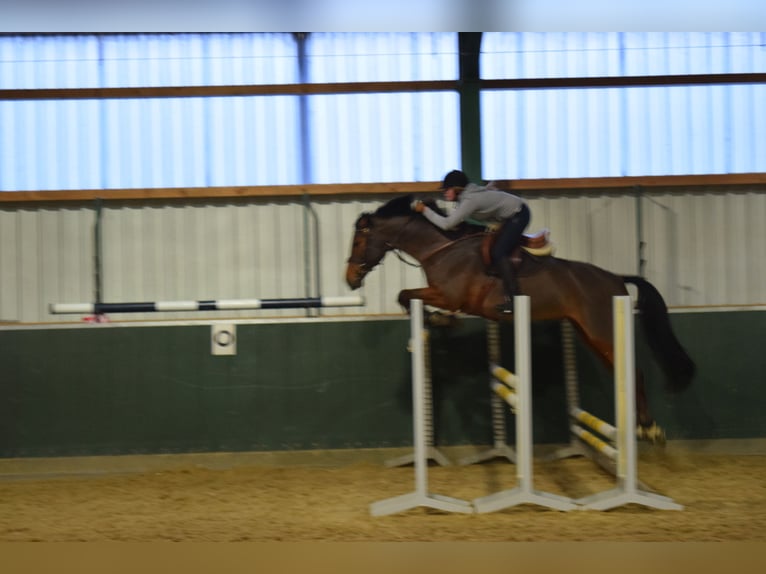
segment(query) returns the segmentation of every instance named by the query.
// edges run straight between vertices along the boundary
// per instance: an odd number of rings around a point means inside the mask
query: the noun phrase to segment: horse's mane
[[[374,214],[376,217],[385,218],[408,215],[412,215],[411,204],[414,199],[412,194],[395,197],[378,208]]]
[[[411,205],[415,198],[413,194],[407,194],[392,199],[377,209],[373,215],[382,218],[388,218],[400,216],[415,216],[423,219],[427,221],[425,217],[411,210]],[[451,240],[454,240],[465,236],[485,232],[484,226],[463,222],[456,227],[450,230],[443,230],[434,225],[435,230],[436,229]],[[427,199],[422,202],[431,209],[440,215],[446,216],[446,212],[435,203],[434,199]]]

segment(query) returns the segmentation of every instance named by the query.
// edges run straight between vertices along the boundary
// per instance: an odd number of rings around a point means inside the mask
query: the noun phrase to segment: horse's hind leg
[[[635,389],[636,395],[637,439],[645,440],[653,444],[665,444],[666,440],[665,430],[660,427],[649,413],[648,404],[643,374],[640,369],[636,369]]]
[[[636,368],[635,389],[636,417],[637,429],[637,438],[654,443],[665,443],[665,433],[657,424],[649,411],[643,374],[640,370]],[[605,334],[600,337],[585,330],[582,325],[574,321],[575,325],[587,344],[596,354],[612,374],[614,370],[614,348],[611,339]]]

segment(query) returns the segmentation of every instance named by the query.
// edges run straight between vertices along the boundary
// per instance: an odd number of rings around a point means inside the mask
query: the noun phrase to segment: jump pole
[[[371,516],[380,516],[392,514],[418,507],[426,507],[449,512],[472,513],[474,509],[469,502],[428,492],[425,411],[424,389],[425,373],[423,314],[423,301],[415,298],[411,303],[410,334],[413,410],[414,457],[415,477],[415,490],[410,493],[379,501],[370,505]]]
[[[570,441],[568,445],[558,449],[549,456],[546,460],[559,460],[565,458],[581,456],[591,459],[610,474],[616,475],[616,458],[611,455],[611,445],[598,443],[600,439],[573,422],[570,426]],[[562,320],[561,324],[562,346],[562,357],[564,366],[566,401],[569,416],[577,421],[577,413],[581,411],[576,357],[574,328],[569,320]]]
[[[491,512],[522,504],[533,504],[563,511],[575,510],[578,506],[570,498],[550,493],[538,491],[533,488],[533,463],[532,401],[531,392],[531,345],[530,300],[529,296],[514,296],[515,368],[515,392],[516,456],[517,486],[512,489],[498,492],[472,501],[477,513]]]
[[[607,510],[632,503],[654,508],[668,510],[682,510],[683,506],[664,496],[639,488],[637,476],[637,456],[635,426],[635,375],[634,326],[631,297],[627,296],[613,297],[613,331],[615,352],[614,373],[615,380],[616,446],[616,473],[617,483],[616,488],[576,500],[584,508],[598,510]]]
[[[573,422],[570,423],[570,443],[558,449],[545,459],[552,460],[582,456],[590,459],[611,475],[617,476],[616,459],[616,450],[613,446],[616,436],[616,428],[580,408],[580,398],[578,384],[578,376],[575,345],[575,333],[572,324],[567,320],[563,320],[561,324],[562,344],[562,356],[565,372],[565,386],[568,415]],[[582,427],[580,423],[585,425],[609,441],[604,441],[596,435]],[[643,489],[648,490],[647,486],[639,480],[638,485]]]
[[[269,309],[299,309],[329,307],[361,306],[365,304],[364,298],[360,296],[325,296],[327,297],[271,299],[235,299],[175,301],[137,302],[113,303],[53,303],[49,305],[50,314],[86,314],[129,313],[173,312],[186,311],[223,311]]]

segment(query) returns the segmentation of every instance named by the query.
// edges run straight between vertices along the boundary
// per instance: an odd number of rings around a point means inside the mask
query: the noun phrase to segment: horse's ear
[[[370,216],[372,215],[368,212],[363,212],[359,217],[356,222],[355,227],[357,230],[368,229],[371,225],[371,221]]]

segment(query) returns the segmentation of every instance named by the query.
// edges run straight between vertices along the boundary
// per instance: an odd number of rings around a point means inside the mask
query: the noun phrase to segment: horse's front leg
[[[412,299],[418,299],[422,300],[424,305],[435,307],[449,311],[453,310],[451,304],[439,289],[432,287],[426,287],[424,288],[401,290],[398,297],[399,304],[410,314],[410,303]],[[451,313],[431,312],[425,312],[425,321],[427,325],[444,327],[454,325],[455,321],[455,317]]]
[[[398,302],[406,311],[409,315],[410,309],[410,303],[412,299],[419,299],[423,301],[423,304],[442,309],[450,310],[449,303],[440,290],[433,287],[427,287],[423,288],[401,290],[398,296]]]

